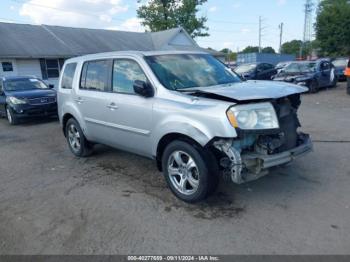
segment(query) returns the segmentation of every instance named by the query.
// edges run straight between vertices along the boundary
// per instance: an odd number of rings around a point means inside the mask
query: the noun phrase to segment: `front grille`
[[[28,99],[28,104],[33,105],[41,105],[55,103],[56,101],[56,97],[42,97],[38,98]]]

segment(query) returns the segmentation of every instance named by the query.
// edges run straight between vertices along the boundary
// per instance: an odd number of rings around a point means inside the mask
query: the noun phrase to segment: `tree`
[[[246,48],[241,51],[241,53],[254,53],[259,52],[259,47],[257,46],[247,46]],[[261,49],[262,53],[275,53],[275,50],[271,47],[266,47]]]
[[[291,40],[293,41],[283,43],[281,47],[281,53],[286,54],[291,54],[297,56],[299,56],[301,46],[303,42],[300,40]]]
[[[266,47],[262,49],[262,53],[270,53],[275,54],[276,53],[274,49],[271,47]]]
[[[240,52],[242,53],[250,53],[259,52],[259,47],[255,46],[249,46],[247,47]]]
[[[323,55],[332,56],[341,56],[350,54],[350,2],[347,0],[324,0],[320,2],[315,26],[316,34],[316,38],[320,48]]]
[[[238,53],[234,52],[228,48],[225,48],[220,51],[221,52],[226,54],[226,60],[233,61],[237,60],[237,54]]]
[[[304,42],[300,40],[291,40],[293,41],[283,43],[281,47],[281,53],[284,54],[289,54],[294,55],[297,57],[301,56],[300,55],[300,49],[303,44],[302,54],[303,59],[304,58],[311,54],[312,50],[313,50],[318,47],[318,43],[316,40],[309,42],[302,43]]]
[[[198,36],[209,36],[208,31],[208,27],[204,26],[207,20],[206,16],[197,17],[198,8],[208,0],[150,0],[146,3],[142,0],[137,1],[142,4],[137,10],[137,16],[143,21],[140,23],[152,32],[170,29],[180,26],[182,27],[194,38]]]

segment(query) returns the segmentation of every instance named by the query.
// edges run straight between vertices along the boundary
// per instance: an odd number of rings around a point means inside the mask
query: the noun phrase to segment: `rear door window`
[[[65,67],[62,78],[61,87],[64,89],[72,89],[73,81],[74,76],[77,64],[75,63],[69,63],[71,64],[67,64]]]
[[[89,61],[85,63],[83,67],[80,85],[80,89],[90,90],[97,91],[107,91],[108,87],[108,78],[109,74],[110,62],[107,60],[100,60],[96,61]]]

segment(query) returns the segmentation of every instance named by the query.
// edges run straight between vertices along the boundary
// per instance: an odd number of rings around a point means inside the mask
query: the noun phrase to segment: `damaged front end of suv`
[[[219,164],[223,170],[224,178],[228,178],[235,183],[239,184],[255,180],[267,174],[269,169],[272,167],[288,164],[296,158],[304,155],[313,149],[312,143],[309,135],[297,130],[301,125],[297,114],[301,101],[300,94],[308,90],[301,87],[293,86],[285,86],[287,90],[292,87],[297,89],[291,91],[285,96],[278,92],[278,86],[270,99],[266,93],[262,96],[248,97],[240,97],[237,93],[233,95],[217,92],[213,95],[212,93],[203,93],[199,96],[234,102],[236,103],[227,110],[227,117],[230,123],[235,129],[237,133],[237,137],[233,138],[216,138],[208,145],[216,150],[219,160]],[[260,82],[260,87],[266,83]],[[244,100],[237,99],[239,97]]]

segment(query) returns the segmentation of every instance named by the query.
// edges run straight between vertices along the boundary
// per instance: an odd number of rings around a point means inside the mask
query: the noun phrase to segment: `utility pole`
[[[261,53],[261,48],[262,50],[261,46],[262,32],[262,18],[263,17],[259,16],[259,53]]]
[[[281,55],[282,41],[283,33],[283,29],[284,23],[283,22],[279,25],[280,33],[280,39],[279,48],[279,52]]]

